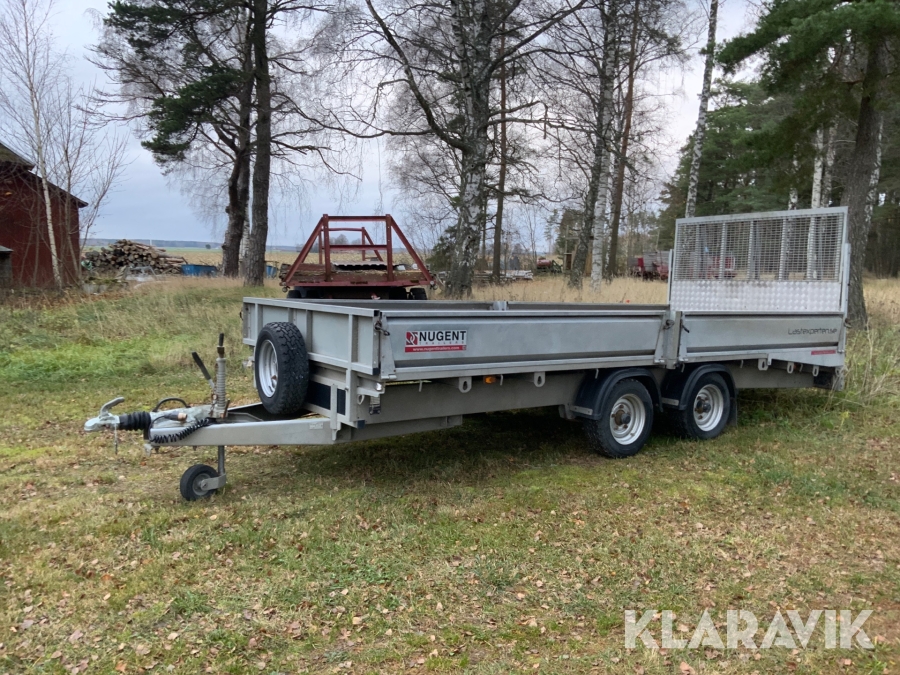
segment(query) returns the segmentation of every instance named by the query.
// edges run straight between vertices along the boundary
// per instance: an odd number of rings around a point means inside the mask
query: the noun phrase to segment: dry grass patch
[[[589,280],[585,280],[582,288],[572,288],[568,283],[567,279],[560,275],[548,278],[538,278],[533,281],[521,281],[499,286],[488,285],[476,287],[473,293],[474,298],[481,300],[506,300],[532,302],[568,302],[654,304],[665,303],[667,296],[667,287],[664,282],[646,281],[631,277],[617,278],[608,283],[604,282],[599,292],[591,291]]]

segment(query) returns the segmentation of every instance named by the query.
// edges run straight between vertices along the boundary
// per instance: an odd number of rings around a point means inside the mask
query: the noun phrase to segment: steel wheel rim
[[[712,384],[702,387],[695,398],[693,405],[693,414],[695,423],[701,431],[709,431],[716,428],[724,415],[725,401],[724,396],[720,388]]]
[[[192,484],[192,488],[195,495],[201,496],[205,495],[208,491],[203,489],[201,485],[204,480],[211,478],[210,474],[202,473],[196,476]]]
[[[274,396],[277,385],[278,377],[278,358],[273,344],[268,340],[263,342],[259,349],[258,360],[258,383],[262,394],[270,398]]]
[[[620,445],[628,445],[636,441],[642,433],[646,424],[646,412],[643,402],[637,395],[629,393],[621,396],[612,407],[609,418],[610,430],[613,437]]]

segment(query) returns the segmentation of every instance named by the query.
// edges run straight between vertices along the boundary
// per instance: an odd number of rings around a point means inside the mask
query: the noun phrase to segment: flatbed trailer
[[[312,300],[244,298],[242,314],[244,344],[250,347],[260,403],[231,408],[227,401],[224,352],[220,340],[215,379],[205,372],[214,393],[209,405],[124,415],[111,414],[112,401],[84,428],[142,430],[149,447],[170,445],[219,447],[219,468],[197,465],[185,471],[180,489],[186,500],[205,496],[225,484],[225,447],[241,445],[328,445],[455,427],[469,414],[553,406],[567,419],[582,419],[592,448],[615,459],[635,455],[648,440],[655,415],[667,415],[680,435],[698,439],[716,438],[737,415],[736,393],[747,388],[841,388],[844,376],[849,246],[846,242],[846,208],[833,208],[679,220],[666,305],[595,304],[458,301]],[[707,274],[712,260],[724,260],[724,250],[734,261],[736,276]]]

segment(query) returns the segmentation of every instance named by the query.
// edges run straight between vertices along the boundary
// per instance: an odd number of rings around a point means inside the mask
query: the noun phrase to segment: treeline
[[[243,274],[246,284],[260,284],[272,191],[291,196],[301,188],[347,190],[347,180],[372,164],[372,141],[385,152],[389,178],[412,217],[404,220],[419,242],[432,249],[440,241],[449,255],[449,286],[454,296],[466,295],[477,263],[499,275],[505,250],[537,251],[543,247],[548,216],[567,208],[580,214],[576,267],[582,270],[591,256],[596,280],[616,273],[618,234],[636,201],[649,201],[666,117],[659,82],[686,61],[686,48],[703,27],[702,12],[680,0],[354,0],[311,4],[295,0],[122,0],[111,3],[93,59],[119,85],[103,98],[125,112],[118,116],[136,122],[145,148],[201,202],[227,213],[223,262],[226,275]],[[600,241],[610,240],[608,256]]]
[[[462,297],[469,292],[475,267],[482,265],[499,274],[514,232],[520,249],[534,251],[559,237],[547,224],[554,212],[575,219],[570,283],[580,284],[589,259],[592,286],[622,271],[627,248],[651,241],[669,116],[666,83],[686,64],[689,45],[703,41],[706,65],[697,130],[663,196],[664,208],[654,226],[660,247],[668,243],[674,218],[684,212],[710,213],[840,202],[848,204],[854,248],[854,303],[861,307],[861,263],[873,208],[889,209],[898,192],[883,189],[892,172],[879,170],[892,152],[895,59],[900,11],[894,1],[769,0],[754,31],[722,45],[716,41],[717,0],[696,5],[683,0],[328,0],[120,0],[111,4],[94,58],[120,85],[106,99],[127,106],[129,119],[140,120],[145,147],[205,203],[219,204],[229,217],[223,245],[225,274],[243,273],[246,284],[262,283],[271,191],[291,195],[300,188],[347,190],[347,181],[385,154],[389,177],[410,216],[403,220],[419,241],[447,258],[450,293]],[[713,78],[714,70],[734,71],[754,59],[763,64],[756,83]],[[874,236],[888,236],[891,225],[878,226]]]
[[[756,83],[722,81],[718,93],[720,106],[710,114],[708,124],[700,125],[692,141],[694,149],[685,148],[677,174],[665,193],[664,227],[669,230],[683,198],[687,213],[696,212],[722,213],[782,207],[847,205],[850,255],[849,319],[855,327],[866,327],[867,320],[862,281],[867,255],[874,266],[886,266],[884,257],[900,199],[896,186],[896,149],[898,88],[897,49],[900,44],[900,3],[882,0],[820,0],[770,0],[764,4],[757,25],[750,33],[737,37],[715,51],[716,60],[728,75],[755,60],[761,74]],[[877,208],[876,227],[872,227],[872,217]],[[690,167],[685,168],[687,154],[691,154]]]
[[[816,130],[792,129],[793,99],[787,95],[771,95],[760,81],[739,81],[724,79],[717,82],[714,89],[699,174],[696,216],[841,205],[854,146],[857,124],[848,116],[838,116],[830,127]],[[872,202],[873,214],[866,244],[865,269],[875,275],[896,277],[900,270],[900,97],[892,90],[886,103],[880,171]],[[661,206],[651,235],[662,248],[670,248],[674,242],[675,221],[685,213],[693,140],[693,136],[681,149],[675,174],[664,185],[660,198]]]

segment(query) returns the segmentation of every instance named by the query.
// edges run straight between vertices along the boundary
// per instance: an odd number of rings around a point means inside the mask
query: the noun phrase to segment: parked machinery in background
[[[646,280],[668,280],[669,276],[669,265],[670,251],[656,251],[648,253],[629,259],[629,271],[630,275]]]
[[[541,256],[537,259],[535,267],[535,273],[540,275],[549,274],[551,275],[562,274],[563,270],[562,266],[555,260]]]
[[[391,215],[377,216],[330,216],[325,214],[321,218],[293,264],[282,266],[281,281],[289,299],[356,299],[427,300],[426,288],[435,288],[435,280]],[[384,239],[378,243],[372,238],[383,233]],[[374,228],[368,230],[365,224],[375,224]],[[349,223],[358,224],[354,226],[343,225]]]

